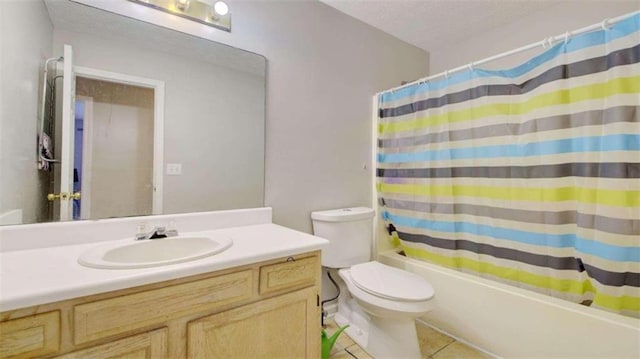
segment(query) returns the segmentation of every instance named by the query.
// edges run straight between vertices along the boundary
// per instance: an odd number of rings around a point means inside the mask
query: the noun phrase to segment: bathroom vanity
[[[200,235],[223,234],[232,238],[234,243],[228,250],[213,256],[188,262],[152,268],[112,270],[90,268],[79,265],[76,259],[84,250],[101,243],[89,243],[11,251],[0,253],[2,281],[0,324],[0,358],[39,357],[90,358],[242,358],[275,357],[316,358],[320,356],[320,249],[326,244],[325,240],[269,223],[261,223],[196,232]]]

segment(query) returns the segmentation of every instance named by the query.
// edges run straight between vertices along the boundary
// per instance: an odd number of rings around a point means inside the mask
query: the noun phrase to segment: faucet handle
[[[172,222],[169,222],[168,228],[165,232],[165,235],[168,237],[178,236],[178,232],[176,227],[175,222],[171,221]]]
[[[142,223],[137,226],[137,230],[135,236],[134,235],[135,240],[143,240],[147,238],[146,227],[147,226],[143,223]]]

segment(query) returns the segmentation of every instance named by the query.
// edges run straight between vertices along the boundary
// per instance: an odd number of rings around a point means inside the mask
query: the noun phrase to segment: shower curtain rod
[[[553,36],[537,42],[512,50],[495,55],[478,61],[474,61],[465,65],[433,75],[428,76],[378,93],[379,95],[391,92],[419,83],[429,81],[438,77],[443,76],[447,77],[453,73],[467,69],[471,69],[475,66],[487,63],[495,60],[522,52],[541,46],[545,48],[553,46],[556,41],[564,41],[576,35],[592,31],[600,28],[605,29],[614,24],[630,17],[640,14],[640,10],[610,19],[608,17],[601,22],[573,31],[568,31],[561,35]]]

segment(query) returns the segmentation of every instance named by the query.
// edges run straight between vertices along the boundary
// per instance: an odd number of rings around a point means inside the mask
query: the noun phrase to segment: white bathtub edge
[[[424,322],[489,354],[504,357],[592,357],[613,358],[640,357],[640,320],[580,305],[544,295],[398,255],[392,251],[379,254],[378,261],[422,275],[434,285],[436,309],[422,318]]]

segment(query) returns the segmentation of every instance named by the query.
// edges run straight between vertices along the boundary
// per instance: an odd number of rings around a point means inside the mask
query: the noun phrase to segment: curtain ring
[[[548,38],[544,38],[542,41],[542,45],[543,49],[547,49],[549,47],[548,42]]]
[[[445,75],[445,79],[448,80],[449,76],[449,70],[445,70],[444,75]]]
[[[602,22],[601,24],[601,28],[605,31],[609,30],[608,29],[608,24],[610,20],[609,18],[605,18]]]
[[[565,46],[567,44],[569,39],[571,35],[571,32],[569,31],[568,30],[565,34],[564,38],[564,42]]]
[[[474,65],[473,61],[469,63],[468,66],[469,71],[473,71],[474,69]]]

